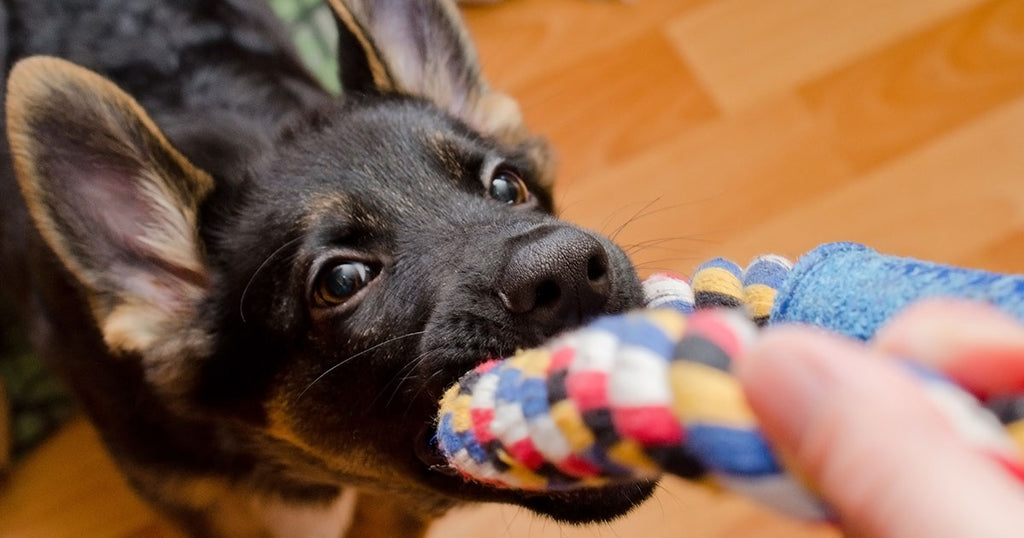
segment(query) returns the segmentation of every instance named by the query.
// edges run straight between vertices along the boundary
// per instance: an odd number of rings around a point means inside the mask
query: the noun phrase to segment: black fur
[[[182,355],[177,365],[189,382],[173,398],[149,384],[144,358],[109,350],[90,304],[97,294],[61,262],[37,231],[15,184],[7,144],[0,156],[0,279],[5,297],[16,306],[40,356],[67,380],[127,476],[144,496],[196,535],[212,534],[216,526],[202,510],[172,492],[169,483],[213,477],[258,495],[299,503],[327,503],[347,485],[398,497],[408,511],[426,518],[462,501],[509,501],[569,521],[605,520],[624,512],[651,493],[650,485],[560,494],[516,494],[466,483],[439,470],[428,437],[442,390],[479,361],[538,344],[555,333],[598,315],[637,306],[641,297],[636,275],[622,252],[607,240],[556,220],[534,143],[480,132],[433,99],[371,88],[368,64],[352,34],[342,30],[344,98],[331,97],[302,67],[269,10],[260,2],[237,0],[6,0],[8,65],[35,53],[60,56],[104,75],[137,99],[180,152],[214,179],[214,189],[200,204],[198,233],[205,271],[198,284],[207,290],[190,326],[212,336],[208,353]],[[558,316],[510,310],[500,294],[512,258],[539,244],[536,265],[569,263],[549,238],[567,229],[595,244],[601,299],[577,304],[576,281],[561,284]],[[358,298],[340,306],[322,305],[316,291],[322,273],[338,260],[361,261],[380,273]],[[523,177],[535,201],[515,207],[489,198],[480,170],[497,159]],[[67,145],[62,119],[51,125],[40,123],[36,133],[46,147]],[[287,417],[297,444],[273,431],[275,414]],[[516,271],[534,271],[519,258]]]

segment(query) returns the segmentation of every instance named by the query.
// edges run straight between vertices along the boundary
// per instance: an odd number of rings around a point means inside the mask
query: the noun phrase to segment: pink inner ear
[[[430,99],[443,108],[461,117],[474,105],[469,100],[485,83],[479,77],[475,50],[466,37],[457,12],[448,13],[444,7],[426,2],[416,4],[410,9],[409,3],[384,0],[366,1],[366,20],[367,30],[400,88],[404,91]]]
[[[195,289],[205,287],[207,277],[202,272],[191,221],[187,216],[192,210],[167,187],[157,183],[166,179],[148,167],[158,166],[156,162],[143,163],[134,157],[118,154],[131,149],[115,144],[100,148],[95,138],[91,144],[71,144],[67,138],[55,137],[55,141],[39,157],[46,178],[40,185],[52,224],[80,279],[99,291],[125,297],[130,296],[165,310],[175,310],[194,299]]]
[[[66,226],[64,233],[83,245],[88,244],[99,257],[113,256],[114,252],[104,252],[108,249],[115,251],[137,250],[146,226],[151,226],[153,207],[140,191],[138,167],[129,166],[124,157],[112,154],[86,153],[88,149],[75,147],[64,148],[52,147],[40,160],[51,163],[46,171],[51,187],[43,195],[54,204],[53,218],[58,227]]]
[[[422,85],[422,74],[420,65],[422,58],[420,54],[399,53],[405,51],[420,51],[408,22],[401,17],[378,16],[372,21],[374,37],[386,56],[385,60],[389,65],[392,72],[399,77],[402,85],[406,87],[416,88]]]
[[[112,243],[129,246],[144,233],[144,228],[147,224],[149,212],[152,210],[136,189],[129,185],[128,173],[120,170],[110,169],[85,172],[74,180],[64,182],[82,203],[81,211],[83,221],[96,223],[99,227],[95,231],[109,234]]]

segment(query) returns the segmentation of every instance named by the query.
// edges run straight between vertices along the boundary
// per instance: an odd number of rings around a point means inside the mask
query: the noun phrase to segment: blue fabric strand
[[[799,259],[786,281],[779,290],[770,319],[772,324],[790,322],[812,324],[863,340],[871,338],[879,327],[908,305],[923,298],[946,297],[987,301],[1024,321],[1024,275],[1006,275],[884,255],[864,246],[853,243],[831,243],[820,246]]]

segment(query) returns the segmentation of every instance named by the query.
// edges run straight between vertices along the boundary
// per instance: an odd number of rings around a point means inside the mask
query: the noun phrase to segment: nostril
[[[534,307],[539,308],[544,308],[558,303],[561,298],[562,293],[561,288],[558,283],[552,280],[545,280],[536,287]]]
[[[604,279],[608,273],[608,265],[607,258],[602,251],[590,257],[587,264],[587,278],[592,283],[596,283]]]
[[[525,236],[514,243],[509,258],[496,285],[497,296],[506,310],[512,314],[529,315],[524,319],[554,330],[600,314],[612,291],[615,268],[612,264],[610,254],[597,238],[586,232],[567,226],[543,228],[539,237]]]

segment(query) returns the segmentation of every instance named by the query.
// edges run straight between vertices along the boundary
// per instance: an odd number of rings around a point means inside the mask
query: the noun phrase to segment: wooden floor
[[[795,256],[824,241],[859,240],[885,252],[995,270],[1024,272],[1024,2],[1017,0],[637,0],[630,2],[591,0],[509,0],[501,5],[468,9],[467,16],[493,84],[520,98],[528,123],[551,138],[561,155],[560,199],[564,217],[613,235],[633,251],[641,271],[668,270],[689,273],[701,260],[722,255],[741,262],[766,251]],[[0,497],[0,537],[166,537],[174,535],[129,494],[97,447],[93,432],[77,422],[22,465]],[[510,508],[484,507],[455,512],[436,526],[433,537],[602,537],[687,538],[835,536],[831,531],[782,520],[735,498],[669,481],[654,500],[619,524],[570,530]]]

